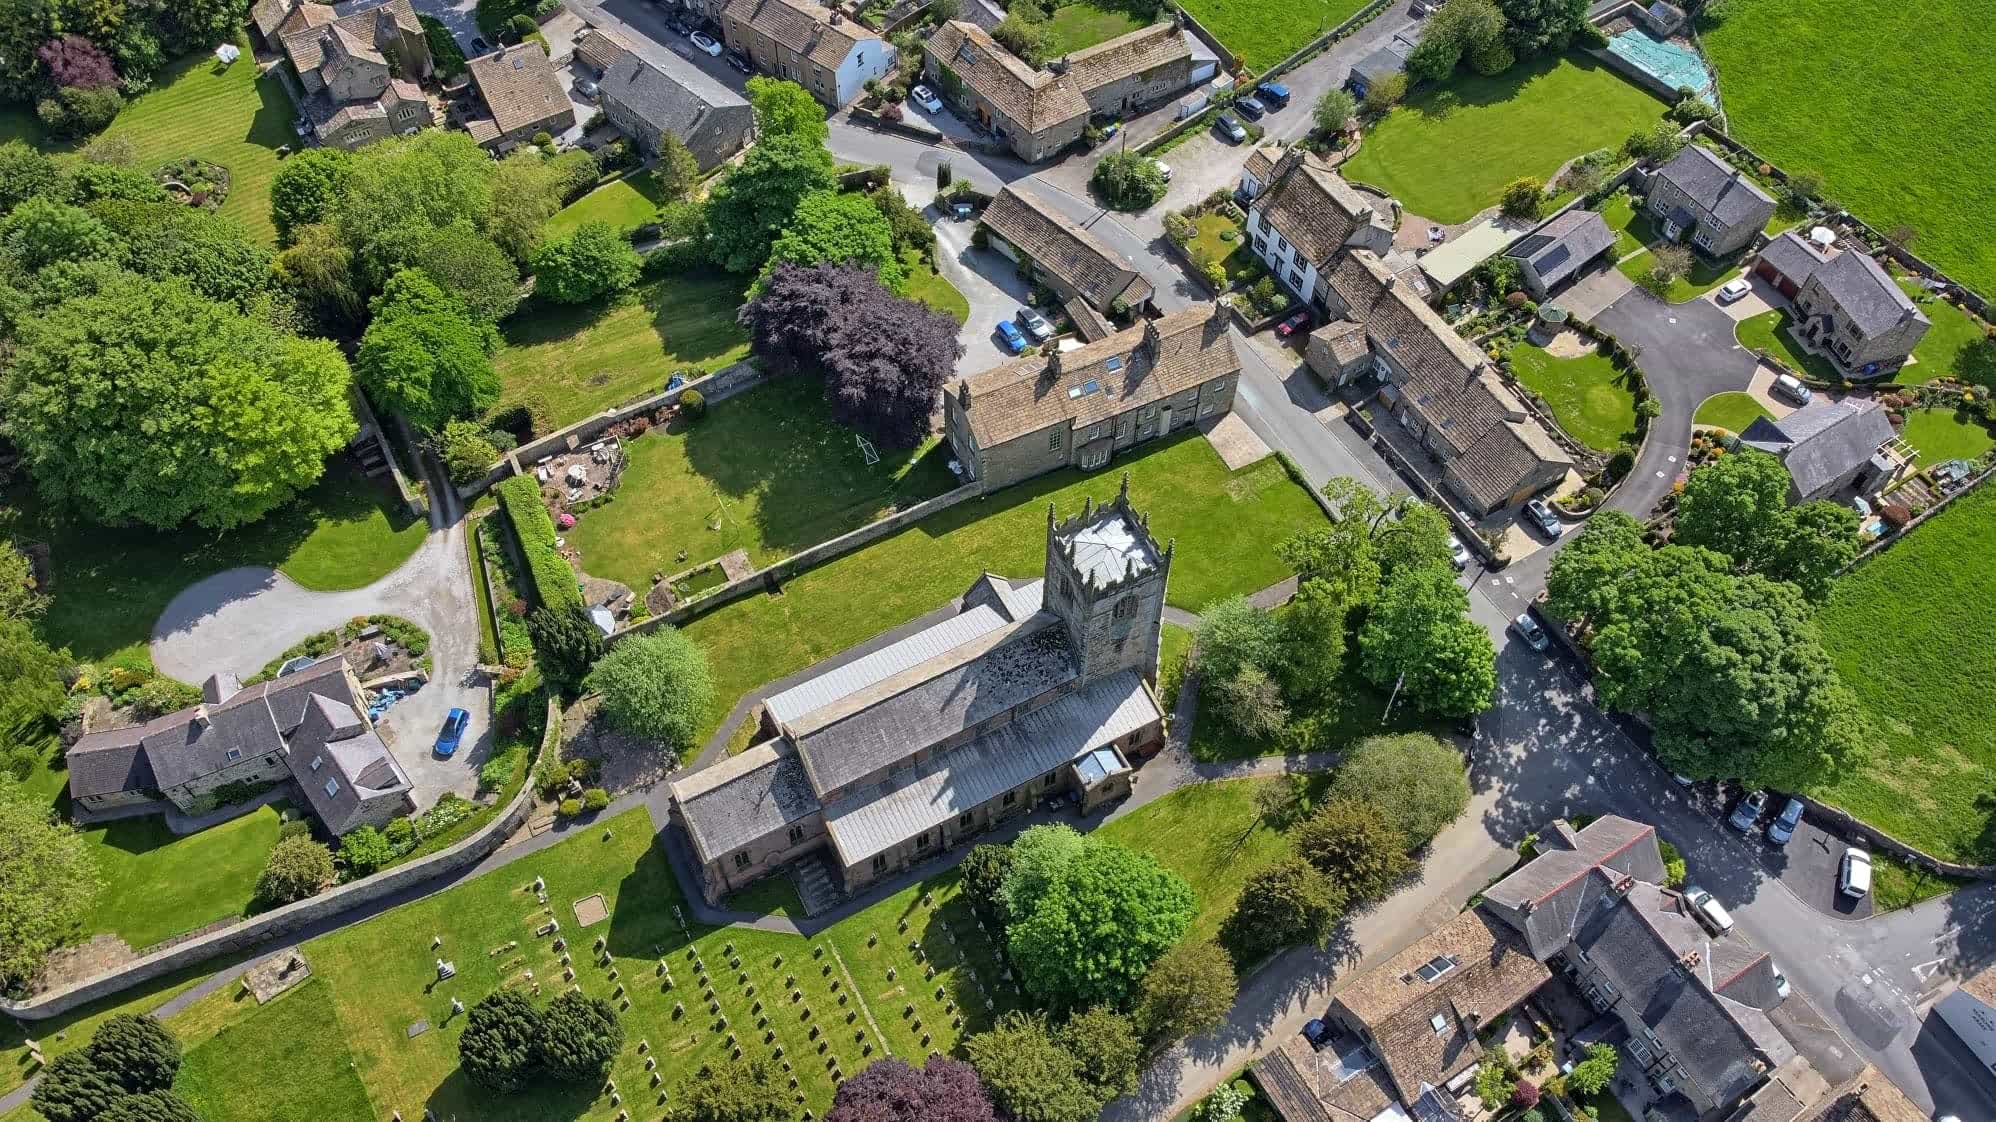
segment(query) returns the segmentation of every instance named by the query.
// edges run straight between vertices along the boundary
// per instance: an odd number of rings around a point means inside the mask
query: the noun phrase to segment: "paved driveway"
[[[994,250],[974,248],[969,242],[975,223],[937,219],[932,222],[937,236],[936,269],[967,298],[970,313],[959,336],[964,352],[956,367],[961,375],[985,370],[1013,357],[999,344],[995,331],[998,322],[1012,318],[1016,309],[1025,303],[1029,287],[1019,278],[1014,263]],[[904,186],[904,194],[915,194],[923,189]]]

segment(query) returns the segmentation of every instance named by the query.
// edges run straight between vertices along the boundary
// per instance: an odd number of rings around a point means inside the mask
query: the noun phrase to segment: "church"
[[[1163,715],[1155,689],[1162,614],[1172,556],[1129,504],[1127,476],[1116,499],[1061,520],[1049,504],[1043,576],[1019,581],[986,572],[976,580],[947,619],[859,656],[837,655],[760,706],[756,744],[737,755],[672,782],[672,803],[709,903],[793,865],[849,894],[928,859],[1044,799],[1073,798],[1085,813],[1130,793],[1134,764],[1162,746]]]

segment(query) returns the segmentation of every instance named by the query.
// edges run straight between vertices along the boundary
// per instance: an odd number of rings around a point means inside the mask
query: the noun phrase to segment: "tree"
[[[458,1045],[461,1069],[469,1080],[492,1091],[511,1092],[523,1087],[536,1061],[538,1044],[544,1030],[542,1013],[525,995],[500,988],[471,1006]]]
[[[991,31],[992,39],[1029,65],[1037,67],[1044,62],[1049,34],[1047,23],[1027,20],[1015,11],[1004,18]]]
[[[1463,5],[1452,0],[1434,13],[1438,19],[1430,19],[1417,47],[1407,57],[1407,73],[1414,79],[1437,82],[1447,79],[1465,55],[1491,51],[1493,47],[1502,45],[1505,28],[1504,16],[1492,0],[1475,0]],[[1494,60],[1490,54],[1484,53],[1485,60]]]
[[[48,155],[20,140],[12,140],[0,145],[0,214],[9,213],[22,202],[37,195],[62,196],[68,194],[63,172]]]
[[[705,1063],[678,1094],[677,1101],[665,1114],[666,1122],[775,1122],[792,1117],[795,1108],[791,1092],[781,1084],[782,1074],[768,1059],[758,1057]]]
[[[1032,826],[1022,832],[1009,846],[1010,860],[1001,885],[999,898],[1011,916],[1017,918],[1030,914],[1065,869],[1086,847],[1087,841],[1071,827],[1061,823]]]
[[[1279,735],[1289,724],[1290,711],[1276,682],[1267,671],[1258,666],[1244,666],[1224,677],[1202,677],[1202,697],[1228,727],[1242,736],[1259,740],[1269,740]]]
[[[18,993],[39,969],[43,956],[65,943],[102,889],[102,877],[86,843],[73,827],[53,815],[45,799],[38,800],[7,779],[0,777],[0,836],[8,840],[0,850],[0,933],[0,989]],[[17,620],[0,624],[0,637],[13,633],[11,642],[0,638],[0,682],[18,681],[24,671],[37,670],[48,648],[20,650],[34,641],[25,624]]]
[[[355,364],[356,374],[372,399],[385,410],[402,414],[425,431],[439,431],[452,419],[479,415],[497,399],[499,383],[491,361],[499,346],[499,335],[491,325],[474,319],[459,300],[445,293],[422,271],[406,270],[397,273],[371,305],[373,318],[362,337]]]
[[[543,1011],[541,1032],[536,1051],[538,1065],[554,1078],[569,1082],[587,1082],[601,1079],[622,1047],[624,1033],[615,1008],[603,999],[587,996],[578,991],[568,990],[557,995]],[[696,1084],[708,1081],[700,1078]]]
[[[354,876],[367,876],[395,858],[394,846],[385,835],[371,826],[363,826],[340,837],[337,859]]]
[[[540,240],[546,223],[566,203],[593,188],[601,173],[595,155],[579,148],[550,158],[538,147],[523,144],[498,163],[493,172],[492,206],[483,231],[511,261],[526,264]]]
[[[23,620],[38,616],[46,609],[47,598],[38,591],[32,565],[28,558],[9,542],[0,541],[0,619]]]
[[[1374,79],[1368,83],[1363,99],[1364,106],[1368,112],[1375,116],[1383,116],[1401,104],[1408,89],[1408,75],[1403,72],[1396,72]]]
[[[1009,911],[1004,894],[1004,884],[1013,867],[1014,859],[1012,847],[988,843],[974,846],[959,866],[960,883],[964,894],[975,908],[987,919],[995,921],[1001,929],[1009,920]]]
[[[334,864],[329,848],[305,835],[280,839],[271,852],[256,887],[257,899],[269,905],[278,906],[313,896],[336,878]]]
[[[1211,1030],[1223,1023],[1237,996],[1238,981],[1231,958],[1215,943],[1203,940],[1178,943],[1155,961],[1139,985],[1132,1015],[1150,1049],[1159,1050],[1182,1039]]]
[[[1470,793],[1462,756],[1452,746],[1427,733],[1371,736],[1359,742],[1336,771],[1332,784],[1333,796],[1372,802],[1413,849],[1424,845],[1466,809]]]
[[[1505,18],[1504,40],[1520,59],[1565,50],[1584,27],[1589,25],[1587,0],[1497,0]]]
[[[414,222],[386,228],[371,242],[362,262],[370,288],[383,289],[399,271],[418,271],[460,302],[475,319],[494,324],[516,309],[521,297],[519,273],[512,260],[500,246],[464,220],[442,226]]]
[[[1478,1067],[1474,1082],[1474,1089],[1486,1110],[1493,1112],[1501,1110],[1507,1105],[1515,1086],[1514,1070],[1506,1059],[1490,1054]]]
[[[1613,1045],[1602,1041],[1589,1047],[1585,1058],[1566,1076],[1569,1089],[1587,1097],[1593,1097],[1605,1090],[1615,1075],[1620,1063],[1620,1051]]]
[[[905,272],[894,247],[892,228],[875,203],[865,195],[828,190],[805,196],[772,246],[762,277],[784,262],[807,267],[824,263],[872,270],[881,286],[898,295],[905,285]]]
[[[297,230],[330,219],[346,193],[354,161],[353,153],[337,147],[311,147],[291,155],[280,164],[270,183],[270,216],[277,229],[281,247],[290,245]]]
[[[1666,296],[1672,282],[1688,274],[1692,264],[1692,258],[1689,249],[1673,244],[1660,244],[1650,251],[1652,264],[1638,280],[1646,290],[1660,297]]]
[[[56,261],[117,260],[121,250],[117,240],[102,222],[83,209],[43,196],[25,200],[0,223],[0,242],[27,271],[38,270]]]
[[[107,1019],[93,1033],[89,1047],[91,1058],[103,1072],[132,1094],[170,1089],[182,1062],[181,1049],[177,1039],[154,1018],[146,1015],[118,1014]]]
[[[558,303],[577,304],[586,303],[628,288],[639,276],[640,262],[629,242],[606,222],[587,222],[562,237],[543,242],[533,253],[531,264],[535,277],[537,294]]]
[[[769,256],[771,245],[789,221],[803,198],[815,192],[830,190],[835,186],[831,157],[821,144],[796,135],[782,135],[762,140],[711,189],[706,209],[711,251],[715,262],[728,271],[746,273],[758,271]]]
[[[1093,1122],[1103,1103],[1083,1079],[1077,1061],[1049,1027],[1044,1014],[1015,1011],[1004,1013],[990,1030],[973,1036],[964,1044],[966,1056],[983,1081],[996,1105],[1016,1122]]]
[[[1465,717],[1490,707],[1495,688],[1495,649],[1486,630],[1468,618],[1468,597],[1449,568],[1430,566],[1402,572],[1387,582],[1359,633],[1362,672],[1377,686],[1398,688],[1402,701],[1429,713]]]
[[[1252,965],[1275,951],[1297,944],[1324,945],[1344,912],[1344,892],[1312,864],[1291,856],[1253,873],[1246,879],[1233,911],[1222,924],[1219,938],[1240,966]]]
[[[1280,654],[1274,670],[1285,698],[1328,700],[1343,671],[1346,642],[1346,605],[1336,599],[1324,583],[1314,580],[1300,583],[1296,597],[1278,614]]]
[[[697,185],[700,175],[698,161],[678,136],[668,131],[662,133],[657,156],[650,174],[662,200],[670,203],[687,199]]]
[[[1366,606],[1376,597],[1383,576],[1421,565],[1447,565],[1449,556],[1447,523],[1437,511],[1409,495],[1389,502],[1352,477],[1333,477],[1321,489],[1327,501],[1341,514],[1339,520],[1313,531],[1298,532],[1277,545],[1278,556],[1306,583],[1317,582],[1317,594],[1348,606]]]
[[[35,1111],[49,1122],[93,1122],[127,1092],[109,1073],[104,1072],[85,1049],[56,1056],[40,1074],[29,1100]]]
[[[37,50],[36,56],[46,68],[51,82],[60,88],[94,89],[118,86],[120,79],[109,56],[88,39],[80,35],[66,34],[49,40]]]
[[[601,658],[588,675],[586,687],[603,695],[601,711],[611,724],[628,733],[658,742],[675,760],[690,748],[714,698],[714,684],[704,650],[675,628],[664,627],[624,640]]]
[[[996,1111],[974,1068],[965,1062],[942,1055],[931,1055],[923,1066],[917,1067],[898,1057],[883,1057],[839,1084],[824,1122],[998,1122]]]
[[[125,257],[133,271],[160,278],[180,277],[204,297],[246,308],[267,290],[273,255],[237,222],[211,212],[164,202],[119,201],[100,202],[91,209],[126,246]]]
[[[1097,162],[1090,178],[1091,186],[1110,208],[1128,211],[1139,211],[1149,208],[1162,199],[1167,189],[1164,173],[1153,159],[1140,153],[1121,150],[1105,156]]]
[[[1357,102],[1350,93],[1341,87],[1333,87],[1326,90],[1319,98],[1313,108],[1313,120],[1316,128],[1320,131],[1334,136],[1343,132],[1357,109]]]
[[[1540,216],[1545,200],[1544,184],[1538,179],[1533,177],[1522,177],[1514,180],[1506,186],[1501,197],[1500,208],[1505,216],[1520,219],[1535,219]]]
[[[488,431],[475,421],[453,420],[446,424],[437,439],[437,448],[452,482],[461,485],[482,477],[491,465],[499,459],[499,452],[489,438]]]
[[[1007,930],[1008,946],[1026,989],[1050,1005],[1064,1009],[1099,1002],[1122,1003],[1133,991],[1147,969],[1189,926],[1197,900],[1184,880],[1149,856],[1103,840],[1092,840],[1056,876],[1030,910],[1014,909],[1015,920]],[[1114,940],[1101,937],[1105,930],[1118,933]]]
[[[1570,538],[1548,571],[1546,611],[1554,617],[1577,625],[1583,629],[1608,622],[1619,615],[1620,583],[1624,576],[1649,563],[1650,548],[1643,538],[1643,526],[1624,512],[1606,510],[1598,512],[1577,535]]]
[[[1792,508],[1788,503],[1792,477],[1778,458],[1744,447],[1690,473],[1680,499],[1674,543],[1713,549],[1733,559],[1738,571],[1796,583],[1811,600],[1821,601],[1829,595],[1831,578],[1857,555],[1859,526],[1855,511],[1841,504],[1819,501]]]
[[[1646,130],[1640,130],[1631,134],[1624,142],[1623,150],[1626,155],[1655,165],[1667,162],[1679,153],[1686,142],[1669,122],[1660,121]]]
[[[573,605],[536,607],[525,619],[537,663],[548,680],[565,691],[572,691],[582,684],[591,667],[603,652],[602,634],[579,603]]]
[[[1059,1039],[1076,1060],[1078,1073],[1100,1101],[1107,1102],[1136,1090],[1143,1046],[1132,1020],[1105,1005],[1096,1005],[1074,1014],[1060,1030]]]
[[[912,253],[933,264],[936,241],[935,234],[923,212],[909,205],[898,189],[889,184],[867,192],[866,196],[875,206],[888,224],[895,253],[901,255]]]
[[[165,1089],[134,1095],[127,1095],[116,1100],[96,1117],[95,1122],[201,1122],[199,1116],[185,1100],[170,1090]]]
[[[166,203],[172,200],[163,186],[147,171],[125,165],[85,160],[73,164],[68,170],[72,200],[80,205],[109,200],[150,203]],[[212,217],[212,212],[182,208],[187,213],[195,213]]]
[[[755,76],[747,82],[747,92],[761,142],[766,143],[776,138],[791,137],[813,146],[824,146],[829,138],[829,126],[823,105],[806,89],[797,83],[765,76]]]
[[[480,228],[491,212],[497,165],[469,134],[459,130],[423,129],[413,136],[380,140],[355,153],[344,192],[331,217],[346,243],[364,258],[370,256],[374,241],[393,228],[417,222],[440,228],[464,220]]]
[[[1266,669],[1276,664],[1282,654],[1282,625],[1277,616],[1254,607],[1244,596],[1234,596],[1215,603],[1202,612],[1196,639],[1197,665],[1202,675],[1218,680],[1231,678],[1244,668]]]
[[[1295,830],[1295,851],[1343,889],[1349,902],[1381,899],[1415,870],[1415,863],[1407,856],[1408,840],[1373,802],[1360,798],[1340,797],[1327,800]]]
[[[156,281],[118,272],[99,289],[30,316],[19,325],[13,361],[0,374],[0,409],[6,434],[26,456],[42,493],[100,522],[170,528],[189,521],[208,528],[228,528],[256,520],[320,478],[325,458],[348,441],[357,428],[346,395],[351,373],[332,342],[298,339],[196,294],[181,281]]]
[[[321,223],[294,230],[293,245],[279,253],[272,263],[272,279],[317,318],[327,334],[346,336],[357,328],[367,306],[355,265],[354,254],[331,225]]]

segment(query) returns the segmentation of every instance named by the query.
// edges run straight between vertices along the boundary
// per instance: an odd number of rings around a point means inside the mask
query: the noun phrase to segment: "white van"
[[[1714,935],[1724,935],[1733,928],[1734,922],[1725,908],[1706,890],[1692,885],[1685,891],[1684,899],[1694,917]]]
[[[1862,899],[1868,892],[1871,885],[1872,865],[1868,851],[1855,847],[1847,847],[1841,863],[1839,877],[1839,889],[1843,895],[1856,899]]]

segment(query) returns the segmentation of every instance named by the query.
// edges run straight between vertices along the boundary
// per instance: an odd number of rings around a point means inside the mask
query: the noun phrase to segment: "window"
[[[1443,1014],[1438,1012],[1431,1017],[1430,1022],[1432,1028],[1436,1035],[1446,1034],[1448,1024],[1447,1017]]]
[[[1102,427],[1099,422],[1090,425],[1087,431],[1087,439],[1094,440],[1100,436]]]
[[[888,857],[884,854],[874,856],[872,863],[872,869],[876,874],[885,870],[888,863]]]
[[[1002,805],[1007,806],[1011,806],[1015,804],[1016,800],[1016,792],[1008,791],[1002,796]]]
[[[1063,434],[1057,429],[1049,433],[1048,442],[1048,447],[1050,451],[1057,451],[1062,448],[1063,440]]]
[[[310,770],[316,772],[323,766],[323,756],[315,756],[310,765]]]
[[[1155,415],[1155,406],[1143,406],[1139,412],[1139,420],[1149,420]]]
[[[1287,253],[1290,247],[1285,238],[1278,232],[1274,238],[1280,251]]]
[[[1056,782],[1056,774],[1050,773],[1043,777],[1042,784],[1043,788],[1052,788]]]
[[[1210,415],[1215,411],[1216,405],[1214,401],[1207,401],[1203,406],[1200,411],[1201,416],[1206,416]]]
[[[788,832],[789,842],[794,845],[802,841],[805,832],[802,826],[792,826]]]
[[[419,110],[413,106],[405,106],[398,110],[398,119],[405,121],[415,120],[419,115]]]
[[[1109,449],[1104,448],[1091,451],[1084,456],[1082,463],[1083,468],[1095,468],[1105,464],[1109,457]]]
[[[1253,240],[1254,249],[1258,255],[1266,256],[1268,251],[1266,240],[1258,236]]]
[[[1293,270],[1289,274],[1289,283],[1292,288],[1297,290],[1301,290],[1303,286],[1302,274]]]
[[[1709,249],[1713,241],[1711,234],[1709,232],[1701,230],[1694,238],[1694,243],[1700,247]]]
[[[1455,958],[1446,955],[1434,957],[1415,971],[1424,982],[1433,982],[1454,970],[1459,964]]]
[[[925,850],[930,846],[931,838],[930,832],[924,831],[918,835],[916,842],[918,850]]]
[[[238,748],[231,748],[226,751],[225,758],[228,762],[234,762],[241,759],[243,754],[242,750]]]
[[[1113,617],[1118,620],[1134,618],[1137,613],[1137,600],[1134,595],[1124,597],[1118,601],[1113,610]]]
[[[751,863],[751,857],[745,852],[738,852],[733,855],[733,860],[734,864],[737,869],[746,869]]]
[[[340,788],[339,782],[337,778],[329,778],[326,782],[324,788],[326,794],[330,797],[336,795]]]
[[[964,813],[959,820],[959,830],[967,830],[971,829],[973,825],[974,817],[971,813]]]

